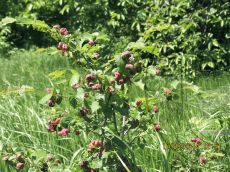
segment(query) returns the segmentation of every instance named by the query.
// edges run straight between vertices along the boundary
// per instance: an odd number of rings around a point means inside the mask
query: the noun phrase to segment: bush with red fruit
[[[96,33],[87,36],[74,34],[75,35],[67,34],[65,29],[54,29],[52,32],[52,37],[59,41],[57,48],[69,56],[74,65],[73,69],[67,70],[55,71],[49,75],[54,85],[51,92],[42,99],[48,101],[48,105],[59,110],[64,106],[69,107],[69,111],[74,112],[76,115],[66,115],[63,117],[58,116],[49,122],[48,127],[48,132],[53,132],[62,137],[72,137],[80,134],[80,131],[96,140],[91,141],[88,146],[85,146],[84,152],[82,159],[88,160],[83,162],[78,162],[84,170],[94,170],[88,166],[95,161],[102,161],[103,156],[110,152],[110,156],[103,160],[104,168],[110,169],[111,166],[115,166],[117,170],[122,168],[122,164],[118,156],[127,162],[128,167],[132,171],[139,169],[134,161],[133,149],[130,149],[127,145],[137,146],[137,138],[140,133],[149,132],[151,127],[151,133],[156,134],[161,131],[159,110],[156,104],[166,101],[160,98],[165,96],[169,97],[172,95],[172,91],[166,89],[162,95],[156,96],[151,96],[155,92],[159,92],[162,88],[157,89],[149,86],[156,76],[153,72],[153,67],[148,59],[142,57],[142,52],[134,47],[130,47],[122,53],[112,55],[106,55],[106,50],[102,42],[106,41],[100,34]],[[64,99],[63,103],[56,104],[58,96]],[[61,91],[65,92],[65,96],[61,96]],[[156,71],[156,75],[160,75],[160,71]],[[67,122],[61,118],[68,118]],[[81,120],[81,125],[76,121]],[[103,57],[99,56],[103,53]],[[68,82],[60,82],[64,80]],[[152,123],[154,125],[152,131]]]

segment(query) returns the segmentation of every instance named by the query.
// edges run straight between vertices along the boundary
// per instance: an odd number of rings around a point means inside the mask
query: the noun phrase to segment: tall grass
[[[170,101],[165,104],[160,105],[160,113],[159,118],[163,130],[160,135],[156,135],[150,132],[151,128],[144,133],[139,137],[140,145],[135,148],[135,156],[137,163],[143,171],[149,172],[162,171],[192,171],[196,167],[201,171],[230,171],[229,144],[229,135],[222,135],[217,132],[230,128],[230,99],[229,95],[230,91],[230,84],[229,73],[216,76],[204,76],[194,81],[199,86],[201,91],[195,95],[185,91],[183,106],[183,112],[181,107],[182,105],[180,101]],[[38,103],[45,88],[51,86],[47,74],[55,70],[68,68],[70,65],[65,57],[57,55],[50,55],[46,52],[35,52],[26,52],[18,53],[8,58],[0,57],[0,145],[9,145],[23,149],[43,150],[45,152],[54,154],[60,158],[66,166],[71,165],[70,162],[81,158],[79,151],[81,148],[85,148],[90,139],[84,133],[79,137],[72,134],[67,138],[61,138],[52,133],[48,133],[46,128],[47,122],[50,113],[42,108]],[[190,143],[191,137],[201,137],[204,143],[213,143],[209,149],[193,150],[184,147],[185,143]],[[202,166],[197,160],[197,155],[203,152],[207,153],[209,157],[207,164]],[[15,170],[7,166],[0,160],[0,172],[11,172]],[[28,92],[19,94],[14,91],[25,86],[34,88]],[[217,143],[221,145],[217,149],[215,146]]]

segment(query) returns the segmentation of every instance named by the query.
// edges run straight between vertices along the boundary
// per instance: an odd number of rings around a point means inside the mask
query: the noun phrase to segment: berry
[[[53,125],[57,125],[60,124],[61,120],[62,119],[58,118],[52,121],[49,121],[49,124]]]
[[[91,87],[95,84],[92,82],[91,82],[87,83],[88,88],[89,87]]]
[[[171,90],[167,88],[167,89],[164,90],[164,94],[167,96],[171,96],[172,94],[172,90]]]
[[[203,165],[207,163],[207,160],[205,156],[200,156],[199,159],[200,164]]]
[[[109,94],[110,93],[113,93],[115,91],[113,86],[109,86],[108,89]]]
[[[100,54],[96,52],[96,54],[95,52],[93,57],[96,59],[99,59],[100,58]]]
[[[120,80],[122,76],[120,72],[115,72],[114,75],[116,81]]]
[[[80,86],[80,84],[78,83],[76,83],[72,85],[73,90],[74,89],[78,89]]]
[[[81,162],[80,167],[83,168],[88,168],[89,162],[85,160]]]
[[[75,133],[76,135],[80,135],[81,132],[78,130],[76,130]]]
[[[162,72],[158,69],[156,69],[155,73],[156,75],[160,75],[161,73]]]
[[[98,140],[94,140],[90,142],[92,143],[89,144],[89,150],[91,151],[102,146],[102,144],[103,146],[102,141]]]
[[[137,100],[136,102],[136,106],[138,106],[142,104],[142,101],[141,100]]]
[[[124,79],[120,79],[118,82],[118,85],[122,85],[124,83]]]
[[[131,56],[131,52],[130,51],[126,51],[122,53],[122,57],[125,58],[130,58]]]
[[[158,132],[161,130],[160,125],[160,123],[156,123],[155,125],[154,123],[154,130]]]
[[[92,40],[90,40],[88,43],[89,46],[92,46],[96,43]]]
[[[66,44],[62,44],[62,48],[61,48],[63,52],[66,52],[68,49],[68,45]]]
[[[18,162],[16,165],[16,169],[19,170],[23,169],[24,167],[24,163]]]
[[[193,138],[192,137],[191,142],[197,143],[195,144],[200,144],[201,143],[201,139],[199,138]]]
[[[62,43],[60,41],[57,45],[57,49],[61,50],[62,48]]]
[[[126,70],[133,70],[134,69],[134,65],[132,64],[126,64],[125,67]]]
[[[85,116],[89,113],[89,109],[83,107],[80,111],[81,116]]]
[[[102,87],[102,85],[98,83],[96,84],[94,84],[91,88],[94,90],[100,90]]]
[[[126,82],[130,81],[130,77],[129,76],[125,76],[127,77],[124,77],[124,81]]]
[[[92,73],[93,74],[87,74],[86,77],[87,82],[88,81],[92,81],[96,80],[96,74]]]
[[[84,94],[85,99],[86,98],[89,97],[89,93],[87,92],[85,93]]]
[[[48,125],[48,131],[51,132],[55,132],[56,131],[56,127],[58,126],[54,125]]]
[[[156,105],[154,106],[153,107],[153,111],[154,113],[158,113],[159,111],[158,107]]]
[[[69,129],[65,128],[62,129],[62,130],[58,132],[58,135],[63,137],[64,136],[68,135],[69,131]]]
[[[66,36],[67,34],[68,36],[68,30],[65,28],[60,28],[59,30],[59,34],[60,32],[61,34]]]
[[[55,105],[55,101],[53,99],[49,99],[48,102],[48,106],[50,107],[54,107]]]

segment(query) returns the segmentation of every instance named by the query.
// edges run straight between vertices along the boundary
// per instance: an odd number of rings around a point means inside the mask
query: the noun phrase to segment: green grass
[[[195,82],[200,87],[200,91],[195,94],[184,90],[183,103],[180,100],[172,101],[160,105],[160,115],[159,116],[163,130],[159,137],[155,134],[151,134],[150,130],[144,134],[144,138],[139,147],[135,147],[135,158],[137,163],[143,171],[149,172],[162,171],[191,171],[195,167],[199,167],[199,171],[208,171],[213,172],[226,171],[230,171],[229,144],[229,135],[219,135],[212,130],[219,131],[230,128],[230,78],[230,74],[224,74],[220,75],[216,75],[199,77]],[[57,55],[49,55],[45,52],[40,52],[24,52],[18,53],[8,58],[0,57],[0,145],[0,150],[7,145],[20,150],[36,150],[37,154],[45,152],[54,154],[63,162],[64,166],[69,167],[71,159],[76,160],[81,160],[81,154],[77,154],[79,150],[86,147],[91,138],[83,133],[79,136],[71,134],[66,138],[60,138],[56,134],[47,132],[46,125],[52,111],[43,108],[38,104],[39,100],[44,94],[44,89],[51,86],[51,82],[47,76],[50,72],[60,69],[67,69],[70,65],[65,57]],[[189,148],[182,148],[194,137],[201,137],[204,143],[211,143],[211,147],[207,149],[195,150]],[[208,163],[202,166],[197,162],[197,157],[201,152],[205,152],[208,156]],[[24,86],[34,87],[34,91],[18,94],[15,90]],[[0,172],[12,172],[15,170],[8,166],[2,161],[0,161]],[[176,145],[177,149],[170,148],[169,142]],[[161,142],[169,148],[161,149]],[[58,167],[59,171],[63,171],[62,167]],[[215,144],[220,144],[220,147],[216,147]],[[28,171],[27,167],[24,171]]]

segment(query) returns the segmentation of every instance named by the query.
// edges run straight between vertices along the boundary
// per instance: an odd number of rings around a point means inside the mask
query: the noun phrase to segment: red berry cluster
[[[161,129],[160,123],[158,123],[154,124],[154,127],[153,127],[156,132],[159,132]]]
[[[114,73],[114,78],[118,85],[121,85],[129,81],[130,81],[130,77],[128,76],[123,77],[121,73],[117,71],[117,72]]]
[[[59,33],[65,36],[68,35],[68,30],[65,28],[60,28],[59,31]]]
[[[7,162],[11,164],[12,165],[14,165],[17,170],[22,170],[24,168],[25,164],[25,158],[23,154],[19,152],[11,154],[8,154],[4,156],[3,156],[2,160]]]
[[[89,40],[88,43],[89,46],[91,46],[95,45],[95,42],[93,40]]]
[[[67,52],[68,48],[68,45],[64,43],[60,42],[59,42],[57,46],[57,49],[62,50],[63,53]]]
[[[203,155],[201,155],[198,160],[200,161],[198,162],[202,165],[206,164],[207,162],[207,158]]]
[[[63,137],[64,136],[68,135],[70,131],[68,128],[63,128],[62,130],[58,132],[58,135]]]
[[[55,105],[55,100],[51,99],[49,99],[47,103],[49,107],[54,107]]]
[[[84,107],[81,109],[80,108],[80,113],[82,117],[84,117],[90,112],[89,109],[88,109]]]
[[[167,88],[164,90],[164,94],[167,96],[172,96],[172,90]]]
[[[55,29],[61,34],[65,36],[69,35],[68,34],[68,32],[67,28],[65,28],[63,27],[62,29],[60,25],[54,25],[53,28]]]
[[[87,86],[92,88],[92,90],[101,90],[102,88],[102,84],[98,83],[96,83],[94,82],[98,79],[97,78],[96,74],[92,73],[91,74],[87,74],[86,77],[87,83],[88,81]]]
[[[192,137],[191,142],[198,144],[201,144],[201,139],[199,138],[193,138]]]
[[[48,131],[51,132],[55,132],[57,128],[57,125],[60,124],[61,120],[62,119],[58,118],[54,120],[48,122]]]
[[[88,146],[88,151],[90,152],[97,149],[102,147],[103,145],[102,141],[98,140],[92,140]]]

